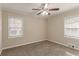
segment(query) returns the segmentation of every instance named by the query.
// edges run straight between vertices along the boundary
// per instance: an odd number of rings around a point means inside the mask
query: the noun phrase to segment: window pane
[[[23,25],[22,18],[11,16],[9,16],[8,19],[8,36],[11,37],[18,37],[23,35]]]
[[[65,18],[64,23],[64,35],[69,36],[75,37],[79,37],[79,17],[75,17],[71,18]]]

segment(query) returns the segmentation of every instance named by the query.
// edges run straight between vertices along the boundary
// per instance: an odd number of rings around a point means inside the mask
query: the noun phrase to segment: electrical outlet
[[[75,48],[75,45],[71,44],[69,44],[68,47],[73,48]]]
[[[73,48],[76,46],[72,45],[72,49]]]

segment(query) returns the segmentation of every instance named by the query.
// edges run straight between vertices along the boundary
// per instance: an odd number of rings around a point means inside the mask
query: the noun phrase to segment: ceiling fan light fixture
[[[40,14],[43,15],[48,15],[48,12],[46,11],[44,11]]]
[[[38,15],[42,15],[42,16],[46,15],[50,15],[52,14],[48,12],[51,11],[58,11],[60,9],[58,8],[48,8],[49,3],[48,5],[48,3],[44,3],[40,5],[42,6],[39,8],[34,8],[31,10],[38,10],[40,11],[36,14]]]

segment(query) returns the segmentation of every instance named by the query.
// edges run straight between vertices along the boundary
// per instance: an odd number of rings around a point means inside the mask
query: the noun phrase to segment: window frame
[[[75,17],[71,16],[69,17],[65,17],[64,20],[64,37],[70,38],[74,38],[79,39],[79,36],[74,36],[76,35],[71,36],[73,35],[66,35],[65,32],[65,20],[68,19],[73,19],[74,17],[74,19],[78,17],[79,19],[79,16],[73,16]],[[75,28],[74,27],[74,29],[75,29]]]
[[[23,17],[22,16],[12,15],[8,15],[8,33],[8,38],[16,38],[23,37]],[[10,19],[9,18],[12,17],[15,19],[15,18],[19,19],[20,18],[22,22],[22,28],[21,26],[22,34],[20,35],[16,35],[10,36],[9,33],[10,33],[9,30],[10,30],[9,27],[10,29],[9,22]]]

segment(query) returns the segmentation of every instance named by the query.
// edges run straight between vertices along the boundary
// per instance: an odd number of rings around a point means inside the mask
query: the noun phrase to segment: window
[[[8,19],[8,37],[21,37],[23,34],[23,23],[22,18],[14,16],[9,16]]]
[[[79,37],[79,17],[67,17],[69,18],[65,18],[64,23],[64,36],[73,37]]]

